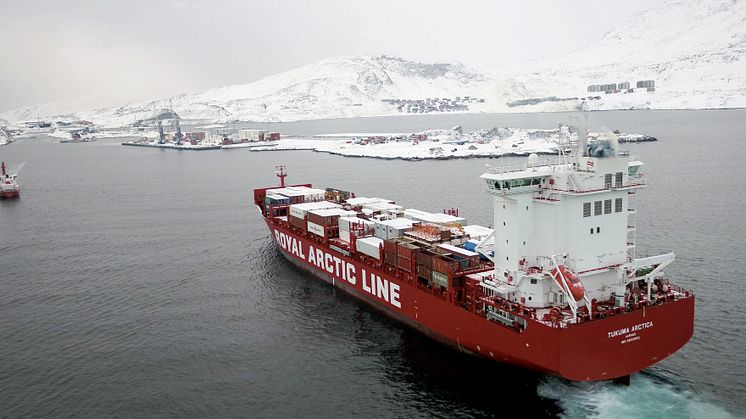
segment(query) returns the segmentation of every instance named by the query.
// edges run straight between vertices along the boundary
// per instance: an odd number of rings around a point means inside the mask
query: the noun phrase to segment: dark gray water
[[[123,147],[113,140],[82,144],[58,144],[51,139],[25,140],[0,148],[0,158],[14,165],[26,162],[21,172],[22,199],[0,203],[0,416],[174,416],[406,416],[501,415],[508,405],[530,415],[708,417],[742,416],[746,408],[745,296],[746,225],[740,212],[746,203],[740,179],[746,176],[741,152],[746,134],[746,111],[608,112],[590,114],[590,126],[656,135],[661,142],[640,145],[637,152],[647,164],[649,188],[639,195],[638,240],[640,253],[675,251],[679,260],[668,270],[670,277],[697,292],[696,335],[683,350],[635,378],[630,389],[604,383],[577,384],[463,356],[402,327],[286,263],[276,251],[256,210],[249,205],[251,188],[274,184],[273,165],[288,164],[289,181],[340,187],[426,209],[457,207],[472,222],[490,224],[491,203],[477,177],[490,159],[412,162],[346,158],[313,152],[251,152],[247,150],[189,152]],[[566,114],[380,118],[296,123],[273,127],[290,134],[361,131],[402,131],[463,125],[467,129],[494,126],[554,127]]]

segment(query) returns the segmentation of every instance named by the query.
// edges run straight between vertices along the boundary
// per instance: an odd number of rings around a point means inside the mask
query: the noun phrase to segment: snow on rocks
[[[274,147],[256,147],[252,151],[287,150],[310,150],[352,157],[367,157],[389,159],[406,159],[411,160],[480,157],[495,157],[513,155],[526,155],[531,153],[544,154],[552,154],[557,152],[560,139],[575,136],[564,126],[560,128],[548,130],[508,128],[497,128],[477,130],[463,134],[453,129],[429,130],[411,134],[367,134],[361,137],[357,136],[342,137],[330,134],[312,137],[285,137]]]

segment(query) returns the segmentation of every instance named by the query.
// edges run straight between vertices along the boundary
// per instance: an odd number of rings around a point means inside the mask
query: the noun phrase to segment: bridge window
[[[606,174],[605,177],[605,188],[607,189],[611,188],[612,180],[612,174]]]
[[[617,172],[615,176],[615,183],[616,187],[621,187],[623,183],[623,172]]]
[[[594,204],[594,215],[596,215],[597,216],[602,214],[602,201],[595,201]]]
[[[615,203],[615,212],[621,212],[623,208],[623,199],[621,198],[616,198]]]
[[[611,209],[612,204],[612,200],[610,199],[604,201],[604,214],[610,214],[612,211],[612,207]]]
[[[591,203],[589,202],[585,202],[583,205],[583,217],[590,217],[591,215]]]

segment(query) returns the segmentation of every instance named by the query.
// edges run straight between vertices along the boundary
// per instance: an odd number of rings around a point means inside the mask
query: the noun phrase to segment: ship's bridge
[[[489,191],[495,193],[523,193],[538,190],[542,186],[546,187],[549,179],[558,169],[559,165],[543,165],[514,170],[507,170],[496,168],[491,168],[486,172],[480,176],[486,181]]]

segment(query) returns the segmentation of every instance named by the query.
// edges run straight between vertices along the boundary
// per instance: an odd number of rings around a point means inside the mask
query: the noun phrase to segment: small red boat
[[[0,187],[0,199],[12,199],[20,197],[20,188],[17,182],[17,174],[6,167],[5,162],[2,162],[1,166]]]

